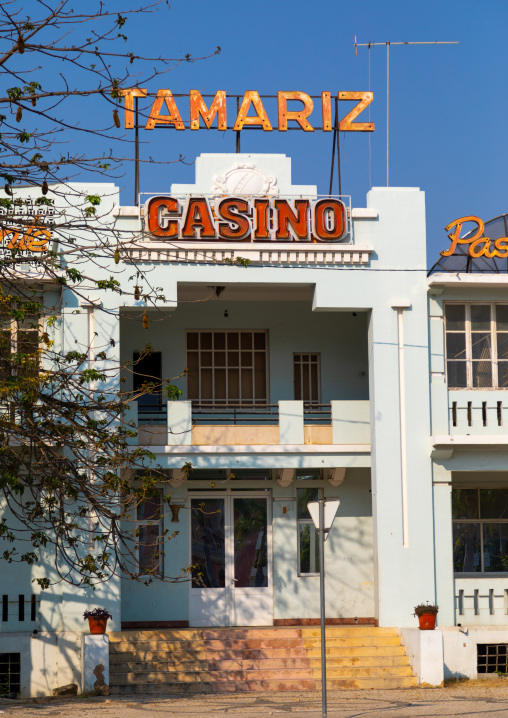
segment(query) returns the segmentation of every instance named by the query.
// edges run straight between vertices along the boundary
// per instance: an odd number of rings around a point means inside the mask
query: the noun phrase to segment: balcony
[[[505,626],[508,622],[508,579],[499,577],[483,578],[455,578],[455,596],[456,622],[472,626],[494,626],[501,625]]]
[[[363,450],[370,445],[370,430],[369,401],[332,401],[328,404],[312,404],[300,401],[281,401],[275,404],[235,406],[185,401],[170,402],[160,407],[139,407],[133,403],[126,419],[138,428],[137,444],[141,445],[160,446],[166,445],[179,446],[288,445],[361,445]]]

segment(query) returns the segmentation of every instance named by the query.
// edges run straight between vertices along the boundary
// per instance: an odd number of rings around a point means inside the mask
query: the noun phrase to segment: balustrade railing
[[[318,425],[330,425],[332,420],[331,408],[331,404],[321,404],[310,402],[304,402],[304,424],[309,425],[315,424]]]
[[[243,425],[247,424],[258,425],[262,424],[267,425],[274,425],[278,424],[279,418],[279,409],[278,404],[252,404],[238,405],[220,404],[192,401],[192,420],[194,424],[202,424],[215,425],[219,424],[232,425]]]

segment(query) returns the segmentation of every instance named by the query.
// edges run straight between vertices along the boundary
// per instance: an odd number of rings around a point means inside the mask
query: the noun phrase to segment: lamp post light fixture
[[[325,622],[325,558],[324,543],[328,537],[340,503],[338,499],[324,500],[324,489],[320,488],[320,500],[307,503],[307,507],[319,536],[320,581],[320,611],[321,633],[321,665],[322,687],[322,718],[327,718],[326,664],[326,645]]]

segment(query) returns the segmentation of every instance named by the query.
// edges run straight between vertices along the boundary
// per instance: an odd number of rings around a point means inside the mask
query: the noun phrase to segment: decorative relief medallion
[[[279,189],[276,185],[277,181],[275,177],[267,175],[258,168],[255,164],[249,163],[239,163],[235,165],[223,175],[213,177],[212,194],[217,195],[232,195],[279,196]]]

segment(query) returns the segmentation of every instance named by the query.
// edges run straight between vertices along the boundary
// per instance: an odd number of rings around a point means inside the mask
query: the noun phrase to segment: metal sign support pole
[[[321,666],[322,688],[322,718],[327,718],[327,701],[326,678],[326,644],[325,621],[325,556],[324,543],[325,539],[324,516],[324,489],[320,488],[319,511],[319,547],[320,569],[320,609],[321,631]]]
[[[135,206],[139,206],[139,194],[140,190],[139,179],[139,171],[140,167],[139,160],[139,129],[138,106],[138,98],[136,97],[134,98],[135,108],[135,171],[134,194],[135,195],[134,202]]]

